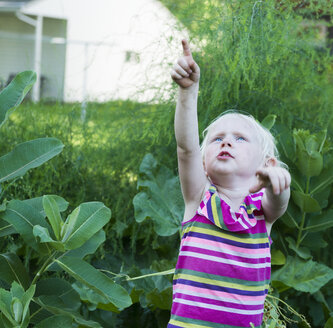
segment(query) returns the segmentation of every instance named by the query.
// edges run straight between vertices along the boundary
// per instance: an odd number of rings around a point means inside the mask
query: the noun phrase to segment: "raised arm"
[[[183,55],[176,63],[171,73],[171,77],[179,86],[179,92],[176,109],[175,118],[175,133],[177,144],[178,165],[180,178],[185,205],[199,202],[204,188],[207,181],[203,166],[202,156],[201,156],[199,140],[197,114],[197,102],[199,85],[200,71],[199,67],[193,59],[189,46],[186,40],[182,40]]]

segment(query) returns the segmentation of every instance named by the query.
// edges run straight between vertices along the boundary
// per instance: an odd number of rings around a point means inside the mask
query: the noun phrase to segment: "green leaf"
[[[313,195],[322,191],[328,186],[333,184],[333,171],[331,167],[324,169],[319,176],[314,179],[311,179],[310,192],[311,195]]]
[[[311,260],[306,261],[302,260],[297,257],[292,257],[288,256],[286,263],[282,268],[274,272],[272,276],[272,280],[281,282],[299,291],[313,293],[317,292],[317,291],[333,278],[333,270],[325,265],[316,262]]]
[[[294,139],[289,129],[283,124],[275,124],[275,128],[277,128],[279,133],[277,137],[278,142],[279,140],[279,145],[282,149],[284,154],[289,160],[294,161],[295,159],[296,153],[296,149]]]
[[[327,321],[325,324],[324,328],[333,328],[333,316],[331,316]]]
[[[10,286],[14,280],[21,284],[24,288],[28,288],[30,281],[29,276],[19,257],[13,253],[5,253],[0,255],[0,279],[7,282]]]
[[[73,249],[77,248],[81,246],[108,223],[111,217],[111,210],[104,205],[103,203],[99,202],[91,202],[87,203],[83,203],[71,213],[67,219],[64,226],[64,230],[62,233],[64,244],[66,249]]]
[[[12,298],[11,293],[1,288],[0,289],[0,313],[2,316],[2,320],[3,320],[6,327],[10,327],[11,328],[16,326],[17,325],[14,319],[11,314],[11,307],[10,309],[11,304],[11,300]]]
[[[16,75],[16,76],[7,87],[2,90],[0,94],[0,128],[6,120],[12,111],[13,112],[17,108],[24,98],[27,93],[32,87],[36,80],[36,73],[32,71],[25,71]]]
[[[315,232],[330,229],[328,228],[333,227],[333,209],[331,209],[326,212],[317,216],[309,218],[307,226],[303,229],[311,232]]]
[[[44,210],[43,203],[43,198],[45,196],[39,197],[23,200],[23,202],[37,209],[43,216],[44,217],[46,217],[46,214]],[[62,212],[66,211],[68,207],[69,203],[63,198],[59,196],[55,195],[46,195],[47,197],[51,197],[57,204],[59,211]]]
[[[36,325],[35,324],[35,328],[51,328],[49,327],[56,328],[71,328],[73,327],[72,323],[73,321],[71,317],[63,315],[54,315],[40,322]]]
[[[316,199],[315,199],[308,194],[305,194],[301,192],[297,191],[292,191],[292,199],[301,210],[306,213],[315,212],[317,212],[321,210],[321,208],[319,204]]]
[[[18,145],[9,153],[1,157],[0,158],[0,183],[6,181],[13,179],[20,176],[23,176],[29,169],[37,167],[41,165],[61,152],[64,146],[58,139],[54,138],[42,138],[22,143]]]
[[[6,221],[5,221],[0,218],[0,237],[2,237],[16,233],[16,231],[12,225]]]
[[[80,297],[80,299],[86,303],[89,303],[89,306],[90,310],[95,310],[96,308],[117,313],[121,313],[120,312],[116,306],[108,301],[108,299],[97,293],[90,288],[83,284],[77,281],[77,282],[73,284],[73,288],[79,293]]]
[[[323,238],[323,233],[321,232],[316,232],[312,233],[308,233],[304,239],[303,238],[302,245],[305,247],[307,247],[312,250],[316,250],[322,248],[324,248],[328,246],[328,244]]]
[[[140,170],[142,178],[139,179],[137,185],[139,190],[142,190],[133,198],[133,203],[135,211],[135,218],[137,222],[141,222],[147,219],[152,219],[154,223],[154,228],[157,234],[161,236],[169,236],[179,231],[183,217],[184,205],[178,177],[174,176],[171,171],[167,168],[158,164],[151,154],[147,154],[144,158],[140,166]]]
[[[23,306],[21,300],[16,297],[15,296],[12,300],[11,304],[11,308],[14,319],[17,323],[20,323],[22,319],[23,310]]]
[[[66,307],[76,311],[80,308],[81,304],[80,297],[78,293],[75,290],[70,283],[63,279],[57,278],[46,278],[48,279],[39,280],[37,283],[35,296],[38,297],[42,295],[53,296],[58,296],[64,303]]]
[[[57,203],[52,196],[48,196],[47,195],[43,196],[43,207],[47,217],[48,217],[50,223],[54,233],[57,240],[60,240],[60,234],[63,223]]]
[[[102,230],[100,230],[80,247],[69,251],[65,255],[71,257],[83,258],[87,255],[90,254],[94,254],[101,244],[105,241],[106,237],[105,236],[105,232]]]
[[[33,233],[37,240],[41,243],[48,243],[48,245],[62,252],[66,251],[65,250],[65,248],[62,242],[53,240],[50,235],[48,229],[40,226],[39,225],[35,225],[33,228]]]
[[[274,265],[284,265],[286,261],[285,255],[279,250],[274,250],[274,248],[271,252],[271,264]]]
[[[318,152],[314,151],[310,154],[305,150],[302,150],[298,152],[297,157],[297,165],[302,174],[309,178],[310,177],[317,176],[321,173],[323,166],[323,159],[322,155]]]
[[[261,125],[265,127],[265,128],[269,130],[274,126],[276,119],[277,116],[273,114],[270,114],[268,115],[262,120]]]
[[[6,210],[3,214],[3,219],[14,226],[15,230],[20,233],[23,238],[28,245],[32,247],[36,250],[44,253],[48,253],[48,249],[47,245],[37,243],[33,233],[33,229],[34,225],[39,225],[46,228],[50,231],[51,229],[48,225],[46,221],[40,213],[34,208],[21,201],[17,200],[13,200],[8,203]]]
[[[66,316],[70,318],[76,322],[79,326],[80,327],[84,326],[82,327],[102,328],[97,322],[89,320],[89,321],[84,319],[78,312],[74,311],[70,308],[66,307],[66,304],[58,297],[54,295],[46,296],[42,295],[35,299],[36,303],[53,314],[58,315]]]
[[[128,294],[124,288],[117,284],[113,282],[113,280],[97,270],[92,266],[86,262],[80,259],[76,258],[67,257],[63,257],[55,261],[61,266],[61,268],[64,270],[77,280],[86,285],[99,294],[108,299],[110,303],[112,303],[121,309],[130,306],[132,303],[130,298]]]
[[[300,247],[297,248],[296,243],[294,239],[290,237],[286,237],[285,239],[288,243],[290,249],[291,249],[300,257],[306,260],[312,258],[310,251],[308,248]]]
[[[156,288],[150,292],[146,294],[146,297],[148,304],[154,308],[158,308],[166,310],[170,310],[172,303],[172,287],[168,287],[170,288],[165,289],[162,291],[160,291]]]

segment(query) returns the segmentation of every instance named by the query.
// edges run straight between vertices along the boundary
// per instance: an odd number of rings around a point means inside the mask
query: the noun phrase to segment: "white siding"
[[[0,13],[0,78],[3,83],[7,81],[9,76],[25,70],[34,70],[34,36],[35,31],[34,27],[19,20],[14,14]],[[44,18],[43,31],[42,62],[41,75],[45,81],[41,90],[41,97],[47,99],[55,99],[62,100],[64,91],[65,57],[66,49],[66,45],[62,44],[52,44],[52,38],[57,37],[66,37],[66,22],[62,20]]]

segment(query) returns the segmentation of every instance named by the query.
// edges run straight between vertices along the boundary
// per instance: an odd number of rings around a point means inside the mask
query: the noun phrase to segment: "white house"
[[[141,101],[154,99],[156,89],[170,86],[169,70],[171,65],[181,52],[180,40],[185,37],[187,33],[179,33],[180,29],[184,30],[168,10],[157,0],[64,0],[0,1],[0,79],[4,83],[16,73],[28,69],[34,69],[40,78],[40,84],[36,84],[33,97],[38,101],[39,95],[43,98],[69,102],[104,101],[111,99],[131,99]]]

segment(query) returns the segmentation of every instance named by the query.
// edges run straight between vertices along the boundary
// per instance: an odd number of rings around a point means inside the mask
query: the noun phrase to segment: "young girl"
[[[193,328],[252,327],[260,327],[263,317],[264,303],[270,280],[270,244],[269,235],[273,222],[285,212],[290,194],[290,173],[279,165],[276,149],[272,135],[250,116],[229,112],[217,118],[205,131],[205,137],[200,149],[197,118],[197,103],[200,69],[193,59],[187,41],[182,40],[183,54],[171,72],[172,79],[180,86],[175,118],[175,132],[176,136],[179,172],[185,208],[181,246],[174,277],[173,302],[168,328]]]

